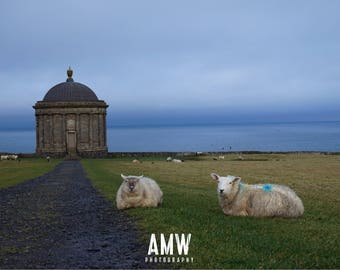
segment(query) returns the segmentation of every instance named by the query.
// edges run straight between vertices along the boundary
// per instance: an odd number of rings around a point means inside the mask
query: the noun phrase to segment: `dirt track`
[[[125,214],[117,210],[107,201],[99,195],[86,177],[83,169],[79,161],[64,161],[48,174],[11,188],[0,190],[0,268],[146,268],[151,267],[144,264],[144,259],[148,247],[138,242],[138,232],[132,219]]]

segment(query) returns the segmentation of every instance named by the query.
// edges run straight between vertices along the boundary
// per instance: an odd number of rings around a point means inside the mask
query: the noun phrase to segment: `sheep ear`
[[[144,177],[143,175],[136,177],[137,182],[138,181]]]
[[[126,176],[122,174],[121,173],[121,177],[123,180],[127,180],[127,176]]]
[[[210,174],[213,180],[218,181],[219,177],[219,175],[215,173],[212,173]]]
[[[232,182],[234,183],[232,184],[237,183],[241,181],[241,177],[235,177]]]

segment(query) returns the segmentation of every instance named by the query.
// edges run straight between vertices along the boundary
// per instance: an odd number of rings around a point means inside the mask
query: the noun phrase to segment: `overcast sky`
[[[251,120],[340,120],[340,1],[321,0],[317,1],[249,1],[188,1],[144,1],[32,1],[0,0],[0,121],[17,120],[21,115],[34,120],[33,104],[43,98],[46,92],[56,84],[66,80],[66,71],[69,65],[74,69],[73,80],[86,84],[95,91],[98,97],[109,104],[109,124],[123,122],[128,119],[161,119],[165,115],[176,120],[220,117],[221,121]]]

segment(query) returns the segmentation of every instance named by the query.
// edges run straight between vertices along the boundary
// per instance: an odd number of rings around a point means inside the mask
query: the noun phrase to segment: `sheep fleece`
[[[255,216],[262,217],[260,216],[297,217],[303,214],[304,208],[301,200],[295,193],[295,192],[288,187],[280,185],[274,185],[273,183],[271,192],[266,192],[262,190],[262,185],[246,185],[246,189],[240,190],[240,185],[235,186],[230,199],[224,198],[223,196],[219,196],[219,202],[224,213],[228,215],[245,216]]]
[[[137,184],[138,188],[138,192],[129,193],[127,185],[125,181],[123,181],[117,192],[116,199],[117,208],[122,209],[138,207],[155,207],[159,206],[162,202],[162,198],[163,194],[161,190],[156,181],[148,177],[144,177],[139,180]]]

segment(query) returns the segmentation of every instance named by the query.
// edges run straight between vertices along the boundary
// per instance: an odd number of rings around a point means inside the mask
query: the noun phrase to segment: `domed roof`
[[[99,101],[96,95],[90,88],[83,84],[73,81],[72,75],[73,71],[69,68],[67,72],[68,78],[66,82],[60,83],[51,88],[46,94],[43,100],[45,102],[78,102],[95,101]]]

